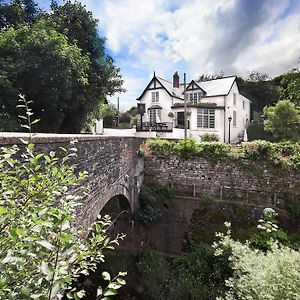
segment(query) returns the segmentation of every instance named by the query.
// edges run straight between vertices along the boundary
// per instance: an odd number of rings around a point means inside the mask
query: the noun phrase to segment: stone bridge
[[[61,147],[69,148],[71,141],[76,141],[75,146],[77,150],[76,164],[80,170],[84,170],[89,173],[87,181],[83,184],[89,189],[87,191],[88,195],[85,204],[76,217],[76,223],[81,224],[86,228],[94,221],[106,205],[112,199],[116,202],[120,209],[130,209],[131,213],[135,211],[138,206],[138,192],[143,179],[143,160],[137,154],[139,147],[143,140],[135,137],[107,137],[91,135],[70,135],[48,134],[39,134],[34,137],[33,142],[39,150],[45,152],[56,151]],[[14,133],[1,133],[0,138],[0,146],[7,146],[21,143],[19,138],[26,135]]]

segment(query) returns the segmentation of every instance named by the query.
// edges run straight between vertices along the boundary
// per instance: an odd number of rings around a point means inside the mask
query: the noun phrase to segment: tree
[[[287,87],[285,89],[283,88],[281,92],[281,97],[289,100],[295,104],[296,106],[300,107],[300,75],[299,77],[295,79],[288,83]]]
[[[3,29],[0,35],[0,105],[2,109],[1,117],[5,118],[1,130],[11,130],[15,125],[17,118],[15,107],[17,96],[20,92],[34,102],[33,109],[37,117],[41,119],[38,130],[46,132],[71,133],[80,132],[86,123],[90,113],[98,109],[99,102],[105,102],[107,96],[124,90],[121,87],[123,82],[119,73],[119,69],[115,67],[112,59],[105,54],[105,48],[104,39],[99,37],[97,30],[98,23],[82,4],[76,2],[66,1],[62,6],[52,3],[52,12],[47,14],[39,11],[32,0],[15,0],[9,5],[2,5],[0,9],[16,12],[18,17],[9,17],[8,12],[3,18]]]
[[[42,120],[39,126],[38,130],[44,132],[63,132],[63,125],[70,116],[70,111],[76,112],[84,109],[87,99],[80,97],[73,98],[73,94],[77,91],[85,90],[88,85],[88,71],[90,62],[87,55],[83,55],[81,50],[75,45],[69,44],[66,37],[55,30],[49,21],[41,20],[30,26],[24,26],[16,29],[10,28],[0,34],[0,101],[3,111],[8,118],[17,119],[18,113],[16,106],[19,93],[24,93],[26,97],[33,101],[32,107],[36,117]],[[70,132],[78,132],[84,115],[78,116],[78,114],[76,119],[78,123]]]
[[[42,153],[37,151],[30,138],[25,142],[25,147],[20,148],[16,146],[9,148],[2,147],[0,153],[0,267],[0,299],[61,299],[65,293],[68,299],[81,299],[84,295],[84,291],[72,286],[74,280],[95,270],[98,264],[104,261],[104,250],[114,248],[121,236],[111,240],[107,235],[107,231],[111,224],[109,217],[99,218],[89,229],[79,227],[75,227],[75,213],[84,203],[83,190],[81,194],[79,184],[86,178],[87,173],[78,171],[72,162],[73,157],[76,156],[76,149],[72,147],[68,150],[60,147],[60,156],[52,151],[48,153]],[[97,299],[106,299],[110,296],[116,294],[116,290],[126,283],[122,278],[126,273],[121,273],[112,279],[107,272],[103,272],[101,277],[109,283],[105,288],[98,287]],[[32,112],[28,107],[28,103],[22,101],[21,107],[26,107],[26,118],[29,123],[22,125],[29,128],[37,121],[30,122]],[[90,228],[90,234],[86,236]],[[74,188],[77,190],[75,195]]]
[[[237,79],[237,83],[240,93],[252,101],[251,106],[252,111],[262,112],[264,107],[267,105],[270,105],[277,102],[279,98],[279,89],[272,80],[267,80],[267,74],[261,74],[256,72],[252,72],[249,79],[245,80],[239,77]]]
[[[32,0],[12,0],[9,4],[1,0],[0,3],[0,29],[5,30],[11,27],[16,27],[21,26],[25,24],[32,23],[37,16],[41,11],[37,6],[37,4]]]
[[[85,98],[85,105],[81,109],[75,112],[70,109],[69,117],[64,120],[66,121],[63,125],[63,131],[68,132],[72,129],[76,120],[76,114],[82,114],[86,116],[88,113],[98,109],[98,103],[107,97],[105,96],[111,96],[116,93],[125,91],[122,87],[123,81],[119,73],[119,69],[114,66],[113,59],[105,54],[105,40],[99,37],[97,30],[98,20],[94,19],[91,12],[87,11],[85,7],[81,3],[77,2],[66,1],[63,5],[59,6],[56,4],[52,4],[52,13],[48,16],[57,26],[58,31],[65,34],[68,38],[69,43],[75,43],[82,51],[82,53],[88,55],[90,59],[90,63],[88,71],[88,84],[85,89],[78,91],[74,91],[72,98]]]
[[[266,117],[264,124],[266,130],[271,132],[276,139],[280,141],[288,140],[293,141],[300,141],[300,117],[299,110],[291,101],[287,100],[280,100],[274,106],[266,107],[264,109],[264,113]]]

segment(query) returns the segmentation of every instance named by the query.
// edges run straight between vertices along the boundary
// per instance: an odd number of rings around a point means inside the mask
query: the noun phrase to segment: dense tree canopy
[[[19,130],[17,123],[18,110],[15,108],[19,92],[23,94],[33,102],[33,110],[36,117],[41,119],[38,130],[45,132],[71,133],[80,131],[84,126],[89,116],[93,111],[98,109],[99,103],[104,102],[106,97],[122,90],[122,80],[118,69],[114,65],[112,59],[105,54],[105,48],[104,39],[100,38],[97,32],[98,21],[93,18],[92,13],[87,11],[83,5],[77,2],[66,1],[63,5],[52,4],[52,10],[49,14],[39,11],[35,3],[31,0],[14,0],[9,5],[1,4],[1,10],[0,57],[0,93],[1,117],[0,130]],[[16,12],[19,17],[10,17],[11,12]]]
[[[300,141],[300,115],[299,110],[291,101],[287,100],[280,100],[275,106],[265,107],[264,112],[266,116],[266,120],[264,122],[265,130],[270,131],[277,140],[283,140]]]

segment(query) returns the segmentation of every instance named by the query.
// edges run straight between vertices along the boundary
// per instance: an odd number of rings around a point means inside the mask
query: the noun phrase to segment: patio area
[[[144,122],[140,123],[139,121],[136,126],[136,131],[140,132],[143,131],[148,131],[167,132],[172,132],[173,128],[173,124],[170,122],[157,122],[153,123],[149,122]]]

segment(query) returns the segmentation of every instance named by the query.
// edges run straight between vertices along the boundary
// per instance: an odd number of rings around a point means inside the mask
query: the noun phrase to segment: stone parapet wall
[[[36,146],[37,151],[46,153],[50,151],[57,151],[57,155],[60,156],[59,147],[69,148],[72,147],[77,147],[77,155],[72,162],[76,164],[79,170],[88,172],[88,179],[83,184],[86,194],[86,203],[82,209],[78,212],[77,218],[77,222],[81,224],[86,228],[95,220],[97,216],[108,201],[116,195],[124,195],[128,200],[133,211],[138,205],[137,196],[137,192],[141,179],[142,161],[137,154],[139,147],[143,140],[135,137],[106,137],[91,135],[71,135],[49,134],[38,134],[32,141]],[[23,145],[20,139],[29,136],[26,134],[15,133],[0,134],[0,145],[8,147],[14,144]],[[69,144],[74,140],[76,141],[74,145]]]
[[[249,202],[260,204],[267,204],[280,207],[283,203],[283,195],[289,195],[300,196],[300,174],[296,172],[285,172],[275,173],[261,165],[261,166],[251,162],[242,162],[239,164],[227,161],[212,162],[202,158],[184,159],[177,156],[166,157],[157,155],[149,155],[145,161],[145,173],[147,182],[154,182],[160,185],[169,185],[179,192],[179,194],[197,197],[205,195],[215,196],[219,198],[234,200],[234,198],[242,199]]]

